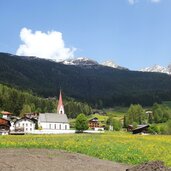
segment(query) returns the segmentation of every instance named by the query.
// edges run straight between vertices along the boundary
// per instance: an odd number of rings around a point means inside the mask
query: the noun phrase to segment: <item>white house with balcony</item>
[[[25,132],[26,133],[30,133],[34,132],[35,128],[35,122],[32,120],[26,117],[22,117],[24,118],[19,119],[16,121],[14,123],[15,130],[21,130]]]

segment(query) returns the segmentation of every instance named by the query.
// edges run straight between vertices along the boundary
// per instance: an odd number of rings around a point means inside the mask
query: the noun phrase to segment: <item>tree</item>
[[[126,128],[128,127],[128,120],[125,114],[124,116],[123,127]]]
[[[29,113],[31,113],[31,107],[29,105],[25,104],[24,106],[23,104],[23,107],[21,111],[20,116],[24,116],[24,114]]]
[[[120,131],[122,127],[121,122],[115,119],[113,119],[113,130],[118,131]]]
[[[152,108],[154,117],[154,123],[160,123],[162,120],[163,115],[162,117],[163,113],[161,107],[159,104],[155,103],[153,106],[153,110]]]
[[[88,125],[87,118],[84,114],[79,114],[76,119],[76,121],[75,126],[76,130],[83,132],[83,131],[88,129]]]
[[[106,123],[106,125],[111,125],[112,127],[113,123],[113,117],[114,116],[110,115],[107,120]]]
[[[167,135],[168,133],[170,136],[171,132],[171,121],[170,119],[167,123],[167,129],[166,127],[167,131]]]
[[[131,105],[128,110],[127,115],[126,113],[125,120],[127,125],[132,124],[134,123],[132,122],[136,122],[138,124],[142,124],[146,122],[147,118],[147,117],[141,105],[137,104],[135,105]]]
[[[169,110],[167,106],[163,105],[160,105],[156,103],[153,105],[153,110],[152,108],[153,111],[154,123],[158,123],[167,122],[170,118]]]
[[[152,124],[154,119],[153,117],[153,113],[149,113],[148,118],[148,123]]]
[[[137,128],[138,126],[139,125],[135,122],[133,122],[132,126],[133,124],[133,129]]]

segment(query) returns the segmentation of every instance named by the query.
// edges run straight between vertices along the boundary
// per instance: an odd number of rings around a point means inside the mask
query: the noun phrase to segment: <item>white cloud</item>
[[[134,5],[136,3],[140,2],[142,0],[128,0],[128,3],[132,5]],[[152,3],[157,3],[161,2],[161,0],[146,0]]]
[[[61,32],[53,31],[49,31],[46,33],[44,33],[40,31],[35,31],[35,33],[33,33],[31,29],[23,28],[22,28],[20,32],[20,37],[23,43],[24,44],[21,44],[17,50],[16,54],[18,55],[29,56],[34,56],[42,58],[51,59],[57,61],[64,60],[68,58],[73,58],[74,56],[74,51],[77,49],[75,48],[66,48],[65,45],[64,41],[62,37],[62,33]]]
[[[128,0],[129,4],[134,5],[136,2],[136,0]]]
[[[149,0],[153,3],[158,3],[162,0]]]

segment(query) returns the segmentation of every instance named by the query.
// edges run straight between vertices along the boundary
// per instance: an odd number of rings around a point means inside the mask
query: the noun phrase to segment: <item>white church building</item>
[[[59,99],[57,109],[57,113],[40,113],[39,116],[38,123],[39,127],[43,128],[41,129],[44,130],[69,130],[70,128],[70,127],[67,116],[65,113],[64,106],[63,104],[61,90],[60,92]]]

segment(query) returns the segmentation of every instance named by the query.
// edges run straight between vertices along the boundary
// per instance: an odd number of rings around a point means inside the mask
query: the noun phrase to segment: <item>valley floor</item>
[[[64,171],[72,171],[70,170],[77,171],[125,171],[130,166],[122,164],[104,160],[97,159],[92,157],[89,157],[85,155],[74,153],[70,153],[63,151],[58,150],[38,149],[0,149],[0,159],[1,171],[48,171],[46,170],[53,171],[57,170]]]

